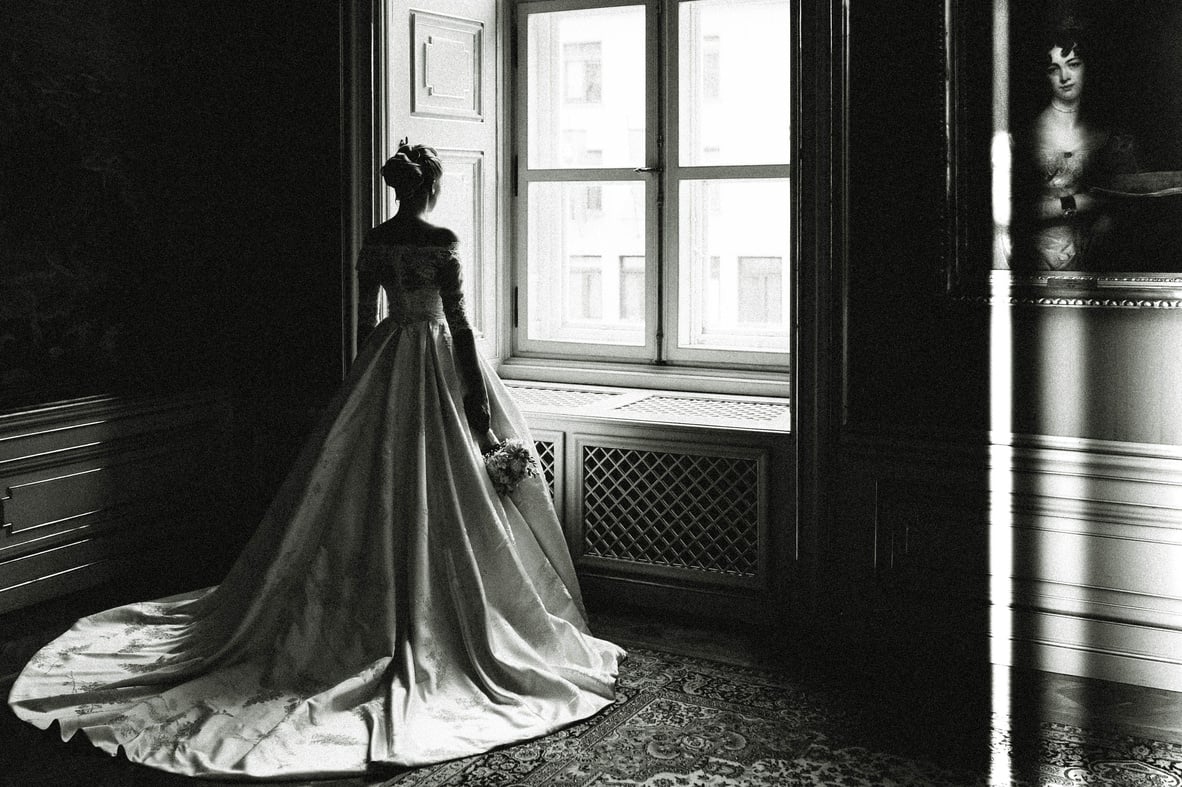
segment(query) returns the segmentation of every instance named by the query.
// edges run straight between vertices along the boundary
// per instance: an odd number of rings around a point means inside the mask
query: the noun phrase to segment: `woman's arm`
[[[483,449],[492,448],[493,437],[489,434],[490,416],[488,397],[480,364],[474,335],[467,317],[462,288],[462,271],[458,254],[454,250],[442,267],[439,285],[444,312],[452,337],[453,355],[462,387],[465,412],[469,424]]]
[[[360,347],[378,322],[378,307],[380,291],[380,285],[376,276],[371,273],[361,273],[358,278],[359,286],[357,326],[357,343]]]
[[[476,436],[482,436],[489,431],[491,421],[487,392],[480,368],[474,335],[469,327],[453,331],[453,353],[456,361],[464,392],[463,398],[466,417]]]

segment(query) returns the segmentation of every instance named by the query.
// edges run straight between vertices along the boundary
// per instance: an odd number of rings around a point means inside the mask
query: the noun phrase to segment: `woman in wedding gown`
[[[533,450],[526,425],[498,378],[479,357],[465,315],[455,235],[423,220],[437,194],[442,167],[431,148],[405,146],[381,170],[399,199],[398,215],[370,231],[359,257],[359,276],[372,319],[378,285],[386,290],[391,314],[371,329],[344,383],[306,443],[252,539],[220,585],[160,600],[123,606],[84,618],[34,656],[13,685],[9,701],[16,715],[44,729],[57,720],[64,740],[80,729],[101,749],[162,770],[201,776],[285,778],[356,774],[375,764],[415,766],[484,752],[499,745],[541,736],[592,715],[613,701],[617,664],[624,650],[590,635],[569,553],[543,480],[528,476],[508,497],[496,494],[479,450],[495,438],[520,438]]]

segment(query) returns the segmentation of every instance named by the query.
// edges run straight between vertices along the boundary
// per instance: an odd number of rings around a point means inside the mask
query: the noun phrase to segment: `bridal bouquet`
[[[498,494],[507,495],[514,491],[524,478],[539,476],[540,472],[537,462],[523,441],[519,439],[512,438],[500,442],[484,453],[484,464]]]

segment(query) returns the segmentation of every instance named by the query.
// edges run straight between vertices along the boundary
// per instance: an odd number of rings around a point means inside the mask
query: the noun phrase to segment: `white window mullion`
[[[663,360],[667,361],[676,356],[676,348],[678,341],[678,316],[681,310],[679,302],[678,269],[679,242],[678,233],[679,210],[677,197],[680,174],[679,150],[677,65],[679,57],[677,23],[679,1],[675,0],[655,0],[661,7],[661,28],[658,33],[664,54],[663,71],[660,75],[662,90],[660,111],[660,129],[663,139],[663,158],[662,162],[663,202],[660,229],[662,234],[660,266],[663,272],[660,283],[661,293],[663,334],[661,351]]]
[[[532,169],[522,166],[519,172],[519,183],[524,184],[534,182],[575,182],[598,181],[643,181],[643,173],[638,173],[634,167],[623,168],[567,169]]]
[[[646,94],[646,110],[647,128],[645,168],[649,170],[647,190],[648,226],[652,228],[646,247],[646,313],[651,346],[650,359],[664,363],[667,353],[667,340],[670,330],[666,293],[662,291],[668,278],[666,242],[668,237],[662,223],[666,216],[668,187],[668,141],[663,83],[668,61],[665,34],[669,0],[647,0],[646,50],[648,54]]]
[[[674,168],[679,178],[690,179],[759,179],[778,178],[787,179],[791,177],[791,164],[737,164],[726,166],[682,166]]]

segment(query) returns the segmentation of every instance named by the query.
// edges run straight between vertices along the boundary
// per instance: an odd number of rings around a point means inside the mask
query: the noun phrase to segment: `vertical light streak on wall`
[[[990,659],[992,667],[991,704],[994,737],[1009,729],[1010,705],[1009,665],[1013,663],[1012,577],[1013,573],[1012,468],[1012,420],[1013,386],[1012,329],[1008,283],[999,277],[991,280],[990,381],[989,518],[990,619],[989,623]],[[1009,229],[1011,216],[1008,65],[1009,53],[1008,0],[994,0],[993,59],[993,136],[991,148],[992,206],[994,224],[993,255],[1004,254],[1010,247]],[[990,783],[1005,784],[1011,781],[1012,765],[1008,747],[995,745],[991,747]]]

